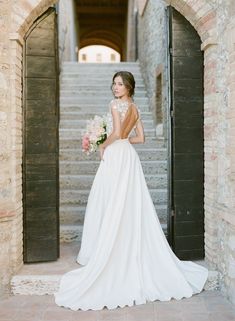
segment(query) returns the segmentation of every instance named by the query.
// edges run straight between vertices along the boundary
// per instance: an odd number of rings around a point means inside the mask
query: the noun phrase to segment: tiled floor
[[[191,298],[178,301],[174,300],[167,302],[162,302],[156,301],[152,303],[130,307],[119,308],[112,310],[104,309],[100,311],[73,311],[59,307],[54,302],[54,296],[13,296],[0,302],[0,320],[3,321],[87,321],[235,321],[235,306],[232,306],[225,298],[221,296],[219,292],[213,291],[203,291],[201,294],[195,295]]]

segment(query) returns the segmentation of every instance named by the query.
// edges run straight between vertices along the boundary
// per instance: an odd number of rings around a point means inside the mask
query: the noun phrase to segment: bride
[[[208,276],[207,269],[191,261],[180,261],[172,251],[166,239],[157,216],[154,205],[147,187],[139,157],[132,144],[144,143],[144,132],[139,110],[132,98],[134,94],[135,82],[133,75],[125,71],[119,71],[113,77],[112,89],[115,97],[110,104],[110,112],[112,116],[112,130],[105,142],[99,146],[101,160],[92,185],[88,199],[85,215],[81,246],[77,259],[78,263],[83,266],[64,274],[61,279],[59,291],[55,295],[55,304],[75,310],[100,310],[106,306],[108,309],[143,304],[154,300],[168,301],[173,298],[178,300],[190,297],[194,294],[201,292]],[[129,137],[133,128],[137,135]]]

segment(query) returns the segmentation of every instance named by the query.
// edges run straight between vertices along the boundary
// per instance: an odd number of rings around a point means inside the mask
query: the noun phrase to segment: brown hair
[[[133,74],[127,71],[119,71],[114,74],[112,81],[111,89],[113,90],[113,87],[114,79],[119,76],[121,77],[124,85],[127,89],[129,93],[130,98],[131,97],[134,95],[135,85],[135,80]]]

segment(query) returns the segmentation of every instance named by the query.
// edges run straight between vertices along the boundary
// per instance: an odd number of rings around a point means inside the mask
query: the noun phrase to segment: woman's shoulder
[[[125,105],[123,105],[121,104],[118,99],[112,99],[109,103],[109,110],[111,111],[112,109],[116,109],[121,112],[122,111],[127,109],[129,107]],[[133,101],[130,104],[131,107],[133,107],[137,115],[140,116],[140,110],[137,104]]]
[[[117,99],[112,99],[109,103],[109,108],[111,111],[112,107],[114,109],[118,109]]]

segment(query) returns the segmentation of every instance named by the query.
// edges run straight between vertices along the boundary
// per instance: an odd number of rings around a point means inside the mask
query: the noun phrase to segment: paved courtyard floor
[[[228,301],[217,291],[203,291],[203,292],[188,299],[183,299],[178,301],[174,300],[167,302],[161,302],[157,301],[150,303],[129,307],[119,308],[112,310],[104,309],[100,311],[73,311],[59,307],[54,302],[54,296],[44,295],[46,296],[30,296],[20,295],[12,296],[0,302],[0,321],[88,321],[235,321],[235,307]]]

